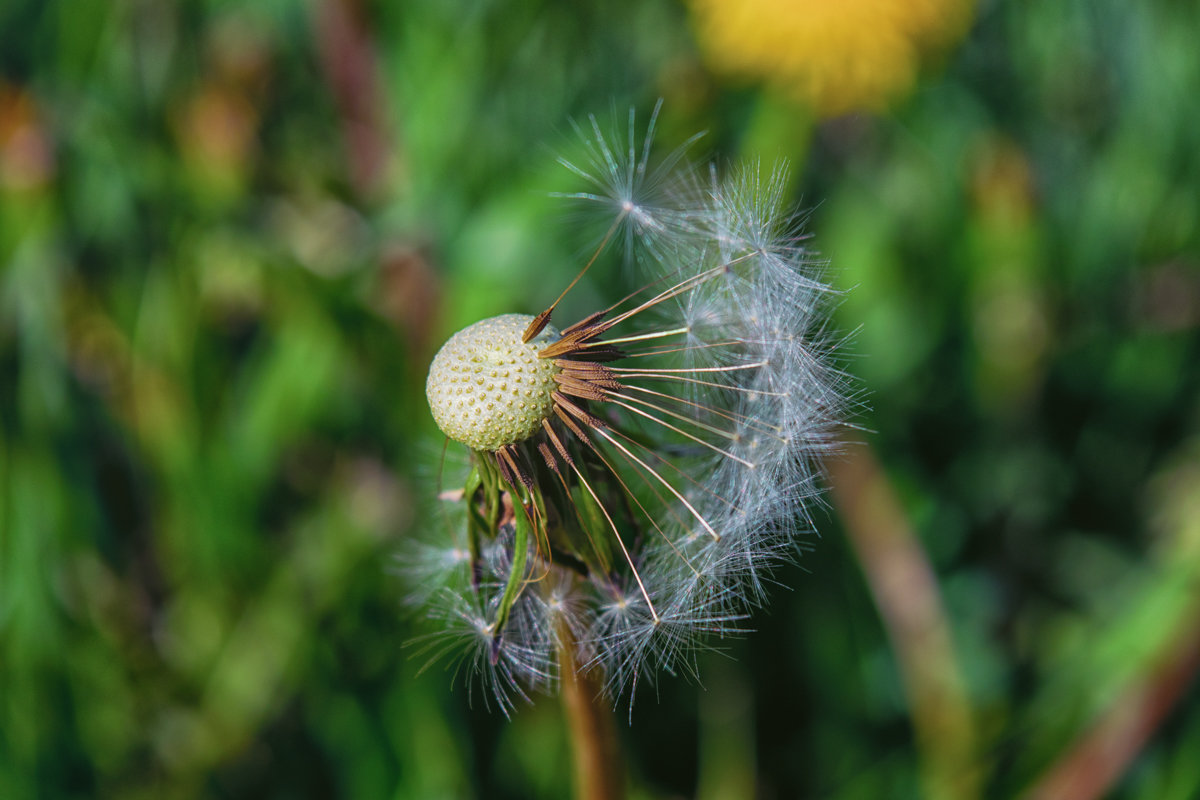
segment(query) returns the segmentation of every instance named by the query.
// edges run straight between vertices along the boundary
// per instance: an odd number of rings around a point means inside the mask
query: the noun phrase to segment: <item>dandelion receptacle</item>
[[[556,687],[565,666],[597,675],[612,698],[663,670],[693,672],[696,645],[745,629],[747,612],[762,601],[771,568],[795,553],[810,525],[807,510],[818,492],[817,471],[846,403],[846,380],[830,358],[839,341],[826,326],[831,295],[786,203],[784,170],[750,165],[721,174],[694,169],[679,149],[656,161],[651,146],[654,116],[640,138],[632,114],[627,132],[609,137],[595,121],[577,131],[586,141],[586,159],[564,163],[585,188],[562,197],[605,210],[613,218],[596,253],[623,246],[641,289],[574,322],[559,320],[554,311],[574,283],[538,316],[506,314],[476,323],[454,335],[434,358],[426,386],[431,411],[442,432],[470,452],[462,484],[441,493],[447,512],[447,541],[427,545],[407,560],[430,611],[445,624],[434,647],[466,644],[467,659],[506,711],[515,697]]]

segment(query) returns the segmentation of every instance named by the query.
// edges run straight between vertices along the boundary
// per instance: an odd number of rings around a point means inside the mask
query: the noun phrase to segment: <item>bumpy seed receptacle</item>
[[[538,358],[538,352],[559,338],[559,331],[548,325],[527,343],[522,341],[523,334],[534,318],[524,314],[506,314],[477,322],[453,335],[435,356],[428,375],[426,389],[431,411],[438,426],[448,437],[475,450],[495,451],[507,445],[526,440],[540,429],[542,423],[553,411],[552,392],[558,388],[554,377],[560,370],[553,360]]]

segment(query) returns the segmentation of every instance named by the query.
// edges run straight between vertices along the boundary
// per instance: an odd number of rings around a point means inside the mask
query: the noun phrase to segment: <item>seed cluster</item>
[[[553,410],[552,394],[558,387],[554,377],[561,370],[551,358],[539,358],[538,353],[559,338],[559,331],[548,325],[527,343],[521,338],[534,317],[520,314],[506,314],[475,323],[452,336],[435,356],[430,369],[426,388],[428,400],[436,423],[447,436],[475,450],[493,451],[531,437]]]

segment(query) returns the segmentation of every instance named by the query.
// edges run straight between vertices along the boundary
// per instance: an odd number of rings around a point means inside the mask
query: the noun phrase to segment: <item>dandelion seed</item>
[[[678,150],[654,165],[650,145],[654,116],[639,146],[631,117],[625,138],[607,138],[596,123],[577,129],[586,140],[589,163],[564,163],[587,190],[561,195],[614,215],[599,252],[624,240],[642,274],[644,289],[560,329],[550,319],[571,285],[539,316],[507,314],[479,322],[452,336],[433,360],[426,386],[433,417],[447,437],[470,448],[471,462],[462,488],[443,493],[444,503],[466,509],[453,539],[411,560],[410,569],[421,574],[421,597],[447,626],[447,640],[467,643],[466,668],[479,672],[505,711],[530,689],[552,688],[563,663],[601,673],[613,697],[661,671],[695,673],[694,652],[709,637],[740,633],[750,608],[763,600],[771,568],[796,552],[816,490],[817,466],[845,405],[846,380],[828,361],[834,345],[823,316],[829,291],[797,232],[798,220],[784,209],[780,170],[763,180],[755,166],[700,182]]]

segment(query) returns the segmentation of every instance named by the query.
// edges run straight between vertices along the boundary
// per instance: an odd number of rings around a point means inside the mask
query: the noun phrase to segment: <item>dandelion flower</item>
[[[878,110],[907,92],[913,85],[923,57],[959,39],[965,31],[971,4],[963,0],[846,0],[836,3],[795,0],[690,0],[697,36],[707,59],[715,70],[734,77],[763,80],[813,107],[821,116],[833,116],[857,109]]]
[[[565,663],[599,674],[612,697],[662,670],[694,672],[694,649],[709,638],[742,631],[749,608],[762,601],[771,568],[794,553],[809,525],[805,511],[817,492],[816,472],[844,403],[844,378],[827,359],[836,342],[827,331],[825,312],[829,295],[783,201],[784,173],[750,166],[724,177],[696,175],[678,151],[654,165],[650,146],[654,116],[639,147],[632,113],[624,136],[606,136],[594,119],[586,130],[587,159],[565,164],[585,187],[564,196],[611,214],[613,221],[598,252],[624,239],[645,288],[561,328],[550,323],[560,298],[537,316],[506,314],[476,323],[450,337],[431,364],[426,390],[434,420],[449,439],[466,446],[470,456],[462,489],[444,492],[451,538],[409,560],[430,610],[447,625],[437,641],[466,647],[468,668],[479,672],[504,709],[531,689],[551,689]]]

